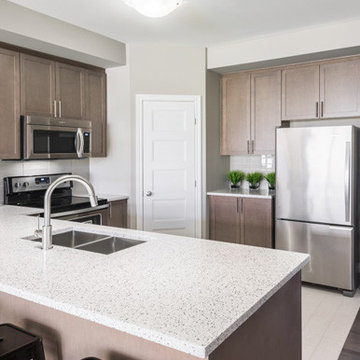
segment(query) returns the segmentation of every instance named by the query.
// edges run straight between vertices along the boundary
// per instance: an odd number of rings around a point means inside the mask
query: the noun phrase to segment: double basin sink
[[[69,230],[64,232],[58,233],[52,235],[52,243],[55,245],[77,249],[87,251],[108,255],[127,248],[143,243],[144,241],[137,240],[114,236],[75,230]],[[40,242],[43,241],[41,237],[30,236],[23,239]]]

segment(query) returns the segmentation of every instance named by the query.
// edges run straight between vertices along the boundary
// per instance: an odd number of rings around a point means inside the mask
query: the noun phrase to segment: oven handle
[[[100,213],[91,213],[90,215],[86,215],[78,217],[75,217],[71,219],[67,219],[66,221],[70,221],[77,220],[77,221],[80,222],[82,221],[79,221],[78,220],[79,220],[90,217],[91,216],[99,216],[100,218],[100,225],[104,224],[103,223],[102,218],[102,214]],[[89,222],[83,222],[86,223],[91,223]]]
[[[57,218],[67,216],[75,215],[85,213],[87,213],[98,210],[105,209],[109,208],[109,204],[103,204],[105,205],[101,205],[94,207],[88,208],[75,210],[63,212],[61,213],[56,213],[51,215],[51,218]]]

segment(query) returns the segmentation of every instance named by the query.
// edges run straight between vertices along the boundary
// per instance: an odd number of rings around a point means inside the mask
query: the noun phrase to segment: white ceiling
[[[294,29],[360,18],[360,0],[354,0],[188,0],[184,0],[182,5],[171,14],[163,18],[146,18],[127,6],[120,0],[9,0],[12,2],[64,21],[127,43],[136,42],[142,42],[210,46],[215,44],[231,42],[250,37],[256,37],[270,33],[288,31]]]

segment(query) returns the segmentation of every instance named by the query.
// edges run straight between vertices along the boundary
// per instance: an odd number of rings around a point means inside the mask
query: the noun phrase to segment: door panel
[[[310,66],[302,66],[294,68],[289,68],[282,71],[282,120],[314,119],[319,117],[319,65],[312,65]]]
[[[242,200],[236,197],[216,196],[209,196],[210,206],[210,239],[220,241],[235,243],[240,243],[240,236],[241,232],[240,223],[239,204]]]
[[[321,88],[320,99],[322,102],[321,116],[325,118],[338,117],[343,117],[360,116],[360,60],[344,60],[342,61],[333,63],[329,63],[320,65],[320,76]]]
[[[82,68],[60,63],[56,63],[56,97],[58,101],[59,107],[58,111],[59,117],[65,118],[82,120],[86,118],[85,113],[85,81],[86,71]]]
[[[281,73],[280,69],[275,71],[271,71],[255,73],[251,75],[251,119],[252,149],[254,154],[273,154],[275,151],[275,128],[281,125]]]
[[[308,282],[351,290],[354,288],[354,230],[350,227],[331,226],[288,221],[280,220],[276,220],[276,248],[278,249],[309,253],[311,257],[310,262],[302,271],[302,280]]]
[[[273,248],[273,220],[272,199],[267,199],[243,198],[238,200],[242,202],[242,219],[243,236],[242,243],[254,246]]]
[[[143,158],[144,184],[143,193],[144,217],[143,221],[145,230],[188,236],[196,236],[195,189],[195,161],[196,157],[195,146],[195,107],[193,102],[159,101],[146,101],[143,107]]]
[[[340,126],[336,127],[325,127],[277,129],[277,157],[276,161],[277,183],[277,189],[276,214],[277,218],[321,223],[347,225],[353,224],[353,177],[353,130],[351,126]]]
[[[222,80],[222,107],[221,130],[221,155],[232,155],[247,154],[249,153],[250,131],[250,75],[248,74],[235,75],[237,76],[225,77]]]
[[[19,53],[2,49],[0,49],[0,117],[1,121],[0,144],[0,159],[18,159],[21,157],[20,150],[20,93],[19,70]]]
[[[50,117],[55,116],[55,110],[54,106],[55,96],[55,64],[53,61],[24,54],[20,54],[21,70],[21,111],[22,115],[36,115]]]

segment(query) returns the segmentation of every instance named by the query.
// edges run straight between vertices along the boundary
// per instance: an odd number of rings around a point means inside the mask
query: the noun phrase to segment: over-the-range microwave
[[[22,159],[26,160],[39,159],[73,159],[90,157],[91,153],[91,121],[62,119],[34,116],[21,116],[22,140]]]

